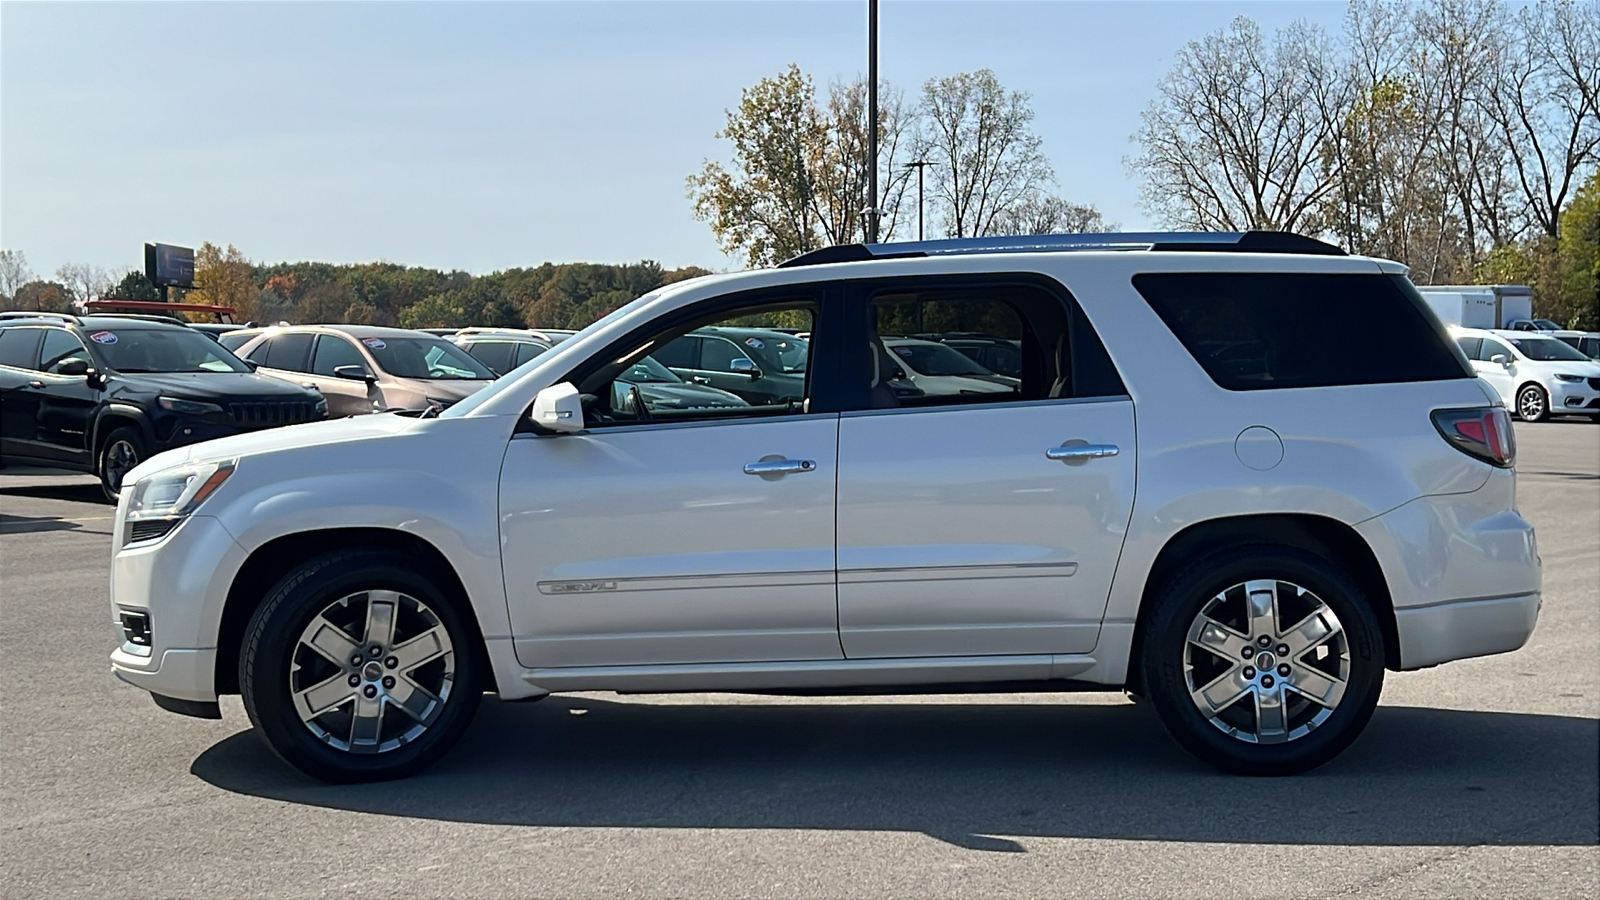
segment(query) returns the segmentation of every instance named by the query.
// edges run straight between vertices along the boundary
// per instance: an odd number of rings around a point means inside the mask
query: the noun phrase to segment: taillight
[[[1483,408],[1435,410],[1432,414],[1432,420],[1441,435],[1453,446],[1467,454],[1500,467],[1512,467],[1515,457],[1515,441],[1509,417],[1504,408],[1495,406]]]

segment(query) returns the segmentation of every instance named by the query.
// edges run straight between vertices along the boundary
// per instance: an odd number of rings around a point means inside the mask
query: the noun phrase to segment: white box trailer
[[[1418,290],[1444,323],[1461,327],[1490,329],[1507,327],[1514,319],[1532,319],[1532,289],[1523,285],[1431,285],[1418,286]]]

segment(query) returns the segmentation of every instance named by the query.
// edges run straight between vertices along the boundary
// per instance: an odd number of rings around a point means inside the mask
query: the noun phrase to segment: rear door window
[[[1215,383],[1234,391],[1427,381],[1474,376],[1436,319],[1426,313],[1423,299],[1404,277],[1377,274],[1257,273],[1145,273],[1133,277],[1133,285]],[[1355,344],[1338,336],[1361,332],[1363,339]]]
[[[0,330],[0,365],[24,369],[33,369],[37,359],[36,351],[39,345],[42,329],[36,328],[9,328]]]

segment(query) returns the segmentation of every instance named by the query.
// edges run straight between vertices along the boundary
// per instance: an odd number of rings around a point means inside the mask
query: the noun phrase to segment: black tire
[[[1385,656],[1382,631],[1363,591],[1341,566],[1310,552],[1274,545],[1249,545],[1215,552],[1188,566],[1160,588],[1142,641],[1141,666],[1145,693],[1171,735],[1196,757],[1227,772],[1243,775],[1274,776],[1298,774],[1326,763],[1352,744],[1370,720],[1382,689]],[[1324,710],[1285,684],[1277,684],[1278,695],[1286,698],[1285,739],[1275,743],[1253,743],[1230,732],[1230,717],[1259,715],[1255,695],[1247,693],[1238,703],[1250,705],[1208,717],[1191,695],[1189,662],[1195,660],[1192,675],[1199,684],[1220,683],[1231,662],[1190,647],[1188,633],[1203,610],[1221,611],[1239,600],[1212,600],[1246,596],[1226,591],[1259,579],[1302,587],[1312,598],[1274,588],[1276,617],[1283,630],[1304,622],[1290,607],[1321,599],[1342,626],[1349,665],[1342,694],[1320,722],[1311,721]],[[1238,676],[1258,679],[1256,689],[1270,691],[1274,672],[1293,671],[1297,680],[1304,665],[1339,667],[1334,642],[1328,651],[1315,650],[1269,661],[1269,671],[1234,669]],[[1233,636],[1256,648],[1248,623]],[[1293,728],[1293,705],[1298,704],[1301,725]],[[1329,662],[1306,658],[1328,654]],[[1249,724],[1237,729],[1249,734]],[[1221,667],[1206,672],[1207,664]]]
[[[479,704],[486,677],[478,632],[466,617],[466,601],[402,554],[386,551],[337,551],[297,566],[272,589],[247,626],[239,662],[239,688],[249,719],[274,753],[302,773],[327,782],[346,783],[377,781],[409,776],[438,761],[465,732]],[[404,615],[445,632],[450,652],[435,659],[446,674],[428,689],[441,702],[428,725],[406,715],[387,689],[395,687],[394,670],[375,670],[381,681],[350,682],[352,691],[376,691],[381,733],[399,734],[397,745],[385,748],[382,741],[364,752],[338,747],[339,735],[314,732],[342,714],[343,706],[332,707],[325,717],[309,725],[298,712],[291,682],[319,665],[336,674],[323,683],[332,684],[341,679],[374,679],[372,674],[359,674],[368,666],[390,665],[386,649],[361,665],[336,670],[300,640],[315,618],[347,609],[357,616],[372,600],[367,591],[392,591],[415,603]],[[357,627],[346,626],[343,637],[350,640],[364,636]],[[348,704],[352,729],[359,700],[352,696]],[[421,732],[408,737],[394,729],[422,728]],[[398,625],[394,642],[397,650],[405,644]],[[355,747],[355,730],[348,731],[350,747]]]
[[[114,504],[119,501],[121,476],[130,469],[148,458],[144,437],[138,429],[133,427],[122,427],[112,431],[101,444],[97,451],[95,460],[96,472],[106,499]],[[131,454],[131,466],[128,457],[124,454]]]
[[[1551,411],[1548,394],[1537,384],[1526,384],[1520,388],[1517,394],[1516,412],[1520,419],[1527,422],[1542,422],[1548,419]]]

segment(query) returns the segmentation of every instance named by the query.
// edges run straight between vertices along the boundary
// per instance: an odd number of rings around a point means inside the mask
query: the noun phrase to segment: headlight
[[[224,412],[223,408],[217,404],[162,396],[158,398],[158,403],[161,408],[182,414],[199,415]]]
[[[220,486],[234,472],[237,460],[179,467],[142,478],[133,486],[125,520],[125,544],[156,540],[169,533]]]
[[[1570,383],[1581,383],[1586,380],[1584,376],[1565,374],[1558,374],[1554,376],[1558,381]]]

